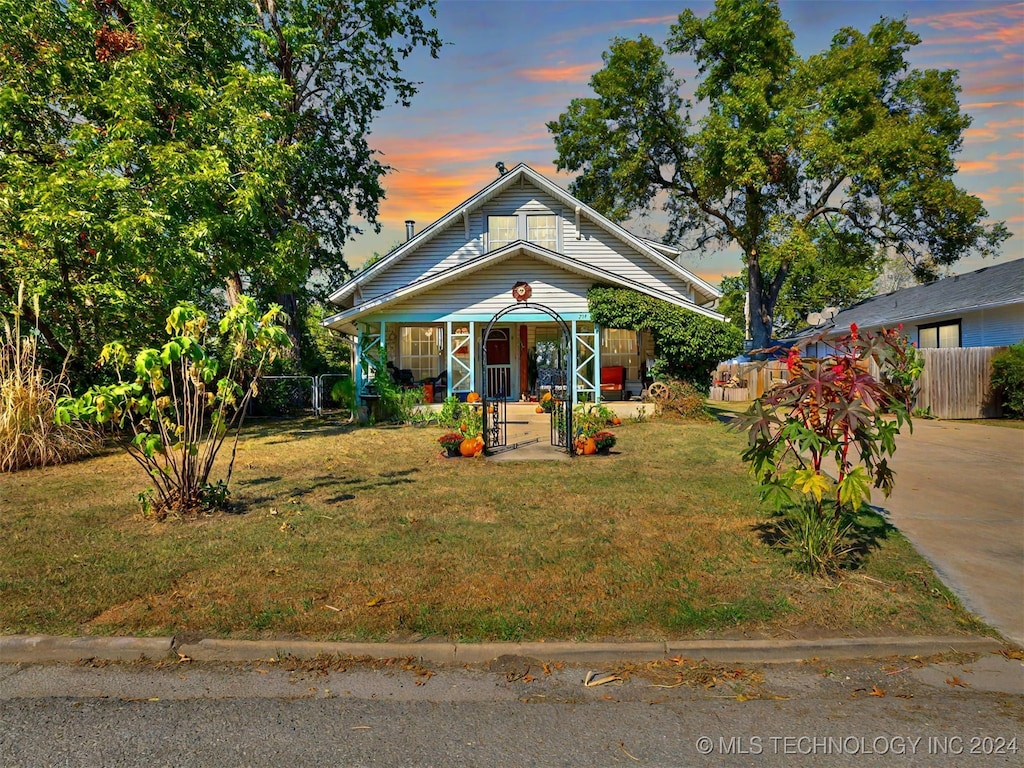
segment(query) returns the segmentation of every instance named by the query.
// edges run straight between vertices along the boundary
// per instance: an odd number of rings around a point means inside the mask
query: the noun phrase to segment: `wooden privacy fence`
[[[919,390],[915,408],[928,409],[933,416],[945,419],[995,418],[1002,415],[1001,406],[992,396],[991,373],[992,357],[1006,347],[972,347],[968,348],[928,349],[920,350],[925,360],[925,367],[919,382]]]
[[[1002,415],[1001,407],[992,395],[991,374],[991,362],[994,355],[1007,347],[969,347],[971,348],[920,349],[926,363],[919,381],[915,409],[928,409],[933,416],[944,419],[996,418]],[[720,364],[715,373],[709,399],[725,401],[743,401],[757,398],[777,382],[787,380],[786,364],[780,360],[763,363]],[[872,361],[871,374],[878,377],[877,366]]]
[[[758,363],[741,363],[719,364],[714,374],[714,379],[709,399],[723,401],[742,401],[760,398],[766,391],[777,383],[789,379],[785,361],[773,361]]]

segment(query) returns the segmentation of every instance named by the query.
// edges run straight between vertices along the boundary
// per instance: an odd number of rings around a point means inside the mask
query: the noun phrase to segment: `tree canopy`
[[[971,119],[959,110],[957,72],[911,69],[906,54],[921,41],[904,20],[882,19],[866,33],[847,27],[836,33],[828,50],[802,59],[795,51],[792,33],[774,0],[719,0],[706,19],[684,10],[662,47],[648,37],[615,40],[589,83],[595,96],[574,99],[557,120],[547,124],[555,139],[558,169],[579,172],[571,191],[617,222],[660,205],[670,217],[665,241],[695,250],[735,245],[741,249],[747,273],[755,347],[768,346],[781,289],[809,248],[818,248],[822,222],[837,237],[896,251],[921,275],[973,253],[993,254],[1008,234],[1003,224],[985,224],[987,214],[980,200],[954,185],[955,157]],[[699,72],[692,102],[681,95],[683,84],[666,61],[666,55],[689,54]]]
[[[307,0],[43,0],[37,3],[0,0],[0,300],[10,302],[19,281],[41,297],[39,329],[56,356],[70,355],[79,372],[95,361],[101,339],[120,338],[129,343],[146,343],[174,305],[185,299],[212,305],[219,294],[232,303],[242,290],[266,298],[303,292],[314,270],[328,276],[324,290],[347,271],[342,248],[356,230],[356,215],[374,225],[386,167],[368,141],[372,120],[388,103],[409,104],[417,85],[402,74],[401,63],[418,46],[436,56],[441,40],[421,15],[434,13],[430,0],[357,0],[339,5]]]

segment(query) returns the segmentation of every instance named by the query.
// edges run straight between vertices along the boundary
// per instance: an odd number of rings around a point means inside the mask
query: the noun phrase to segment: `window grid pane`
[[[553,215],[529,215],[527,219],[527,237],[529,241],[553,251],[557,251],[557,218]]]
[[[637,359],[636,340],[636,331],[621,329],[602,329],[601,342],[601,366],[622,366],[626,368],[627,377],[636,372]]]
[[[437,344],[443,339],[442,330],[436,326],[424,327],[406,326],[401,329],[400,356],[400,368],[412,370],[414,380],[418,381],[425,378],[437,376],[441,369],[441,358],[444,349]]]
[[[491,251],[498,249],[518,239],[517,227],[518,219],[516,216],[488,216],[488,250]]]

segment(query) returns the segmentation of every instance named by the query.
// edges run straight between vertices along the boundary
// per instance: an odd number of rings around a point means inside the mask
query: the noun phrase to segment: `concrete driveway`
[[[1024,645],[1024,430],[952,421],[929,421],[917,419],[911,436],[903,429],[892,464],[896,472],[895,491],[887,500],[875,490],[872,500],[888,513],[889,520],[911,540],[918,551],[929,561],[945,584],[961,599],[965,606],[1016,643]]]

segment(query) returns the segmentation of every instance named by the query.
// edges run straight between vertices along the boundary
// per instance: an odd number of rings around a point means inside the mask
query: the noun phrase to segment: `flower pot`
[[[445,448],[447,458],[456,458],[461,457],[460,446],[452,446]]]

